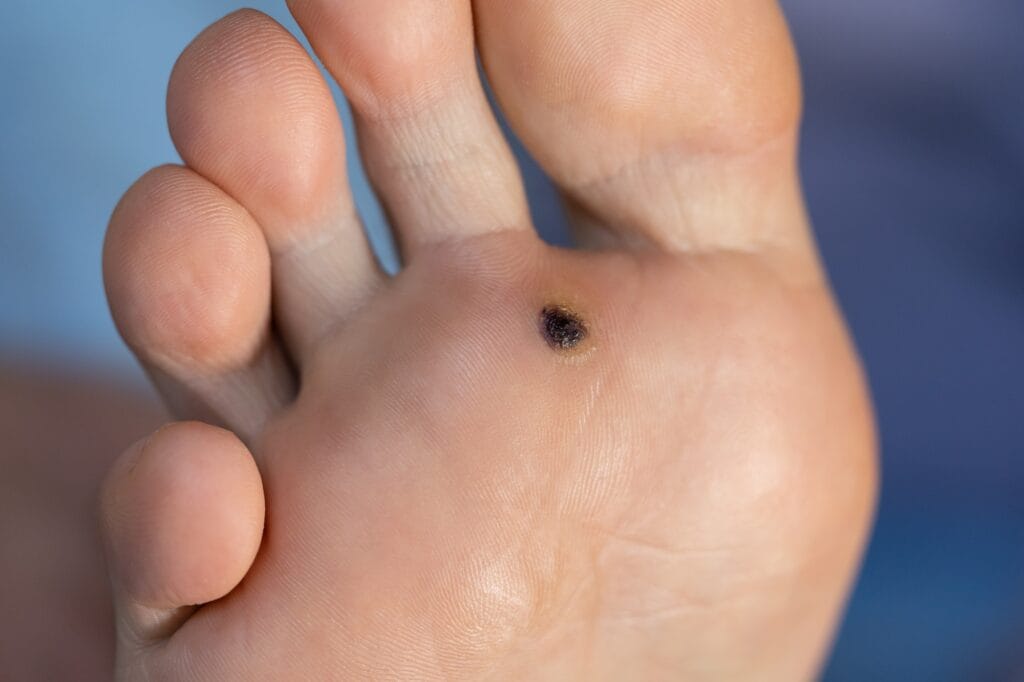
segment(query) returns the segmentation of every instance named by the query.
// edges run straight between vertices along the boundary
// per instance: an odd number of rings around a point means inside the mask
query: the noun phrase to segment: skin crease
[[[105,252],[105,272],[113,319],[181,416],[214,420],[238,432],[259,467],[266,512],[262,543],[245,575],[220,576],[217,599],[190,572],[169,575],[188,610],[152,614],[159,635],[119,641],[118,674],[123,679],[799,680],[814,677],[829,644],[870,524],[877,485],[871,408],[858,361],[815,254],[794,165],[800,82],[779,9],[766,1],[594,4],[580,0],[344,2],[294,0],[289,6],[320,57],[351,98],[365,162],[397,231],[406,267],[392,280],[380,274],[362,241],[344,178],[343,138],[320,72],[285,31],[255,11],[233,14],[201,35],[174,67],[168,105],[171,134],[188,168],[160,167],[131,188],[112,219]],[[475,40],[498,101],[521,137],[564,193],[584,252],[547,247],[531,228],[519,178],[476,81]],[[570,349],[553,349],[538,329],[538,313],[555,303],[586,323],[587,335]],[[114,550],[114,575],[146,563]],[[640,16],[620,51],[611,38]],[[183,427],[197,449],[207,426]],[[248,566],[252,548],[221,560]],[[151,630],[123,608],[120,620]],[[109,523],[112,548],[125,543]],[[151,533],[167,532],[153,513]]]

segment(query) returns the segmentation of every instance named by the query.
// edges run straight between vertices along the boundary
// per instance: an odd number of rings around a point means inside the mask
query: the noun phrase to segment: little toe
[[[101,497],[100,514],[114,596],[118,637],[118,664],[121,679],[134,679],[144,667],[148,646],[171,635],[197,607],[221,598],[231,592],[249,571],[260,546],[264,524],[265,504],[259,469],[246,448],[231,432],[195,422],[168,425],[132,447],[116,462],[105,483]]]
[[[168,118],[172,139],[187,165],[220,187],[248,210],[264,231],[272,258],[275,317],[290,350],[298,363],[327,331],[354,312],[384,280],[364,235],[347,182],[342,123],[324,79],[306,51],[283,27],[259,12],[242,9],[209,26],[182,54],[171,76],[168,94]]]
[[[628,0],[612,3],[593,3],[576,0],[473,0],[481,55],[496,96],[516,132],[563,191],[584,242],[654,247],[681,252],[806,246],[806,228],[795,166],[795,142],[800,106],[799,80],[794,53],[782,15],[774,0],[743,0],[736,2],[681,0]]]
[[[394,3],[375,0],[289,0],[291,10],[319,56],[342,87],[354,111],[364,164],[392,221],[404,257],[414,257],[416,250],[429,244],[503,230],[530,230],[529,212],[518,169],[488,103],[476,69],[472,15],[468,0],[402,0]]]
[[[112,315],[120,333],[144,365],[176,416],[227,425],[248,440],[254,437],[271,416],[292,398],[294,379],[270,325],[270,263],[263,234],[247,212],[221,190],[185,167],[163,166],[148,173],[130,188],[112,215],[104,247],[104,278]]]

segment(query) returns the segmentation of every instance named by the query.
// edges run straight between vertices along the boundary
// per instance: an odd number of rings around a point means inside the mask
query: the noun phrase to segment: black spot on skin
[[[570,350],[576,347],[586,339],[588,332],[585,322],[571,310],[561,306],[549,305],[542,310],[540,316],[540,324],[541,332],[548,344],[556,350]]]

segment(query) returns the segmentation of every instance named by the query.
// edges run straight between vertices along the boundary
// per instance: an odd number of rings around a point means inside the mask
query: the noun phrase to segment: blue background
[[[836,288],[868,367],[881,424],[884,486],[877,530],[826,678],[830,680],[976,680],[1024,676],[1024,192],[1024,6],[1019,0],[861,0],[857,2],[785,1],[805,69],[807,104],[802,160],[809,204]],[[115,334],[103,298],[98,258],[106,220],[119,195],[140,173],[176,157],[165,129],[164,90],[172,64],[183,46],[203,27],[236,7],[225,1],[148,2],[67,0],[56,3],[6,3],[0,32],[0,356],[42,359],[53,366],[90,366],[141,382],[141,375]],[[559,214],[551,189],[525,158],[538,224],[558,227]],[[360,174],[354,173],[357,195],[368,221],[382,236],[380,213]],[[255,3],[295,31],[281,1]]]

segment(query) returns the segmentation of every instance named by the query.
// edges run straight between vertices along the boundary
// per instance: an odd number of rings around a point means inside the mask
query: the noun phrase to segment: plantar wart
[[[574,348],[587,338],[588,332],[585,322],[574,312],[562,306],[554,305],[549,305],[544,307],[540,314],[540,324],[541,332],[548,344],[556,350],[569,350]]]

